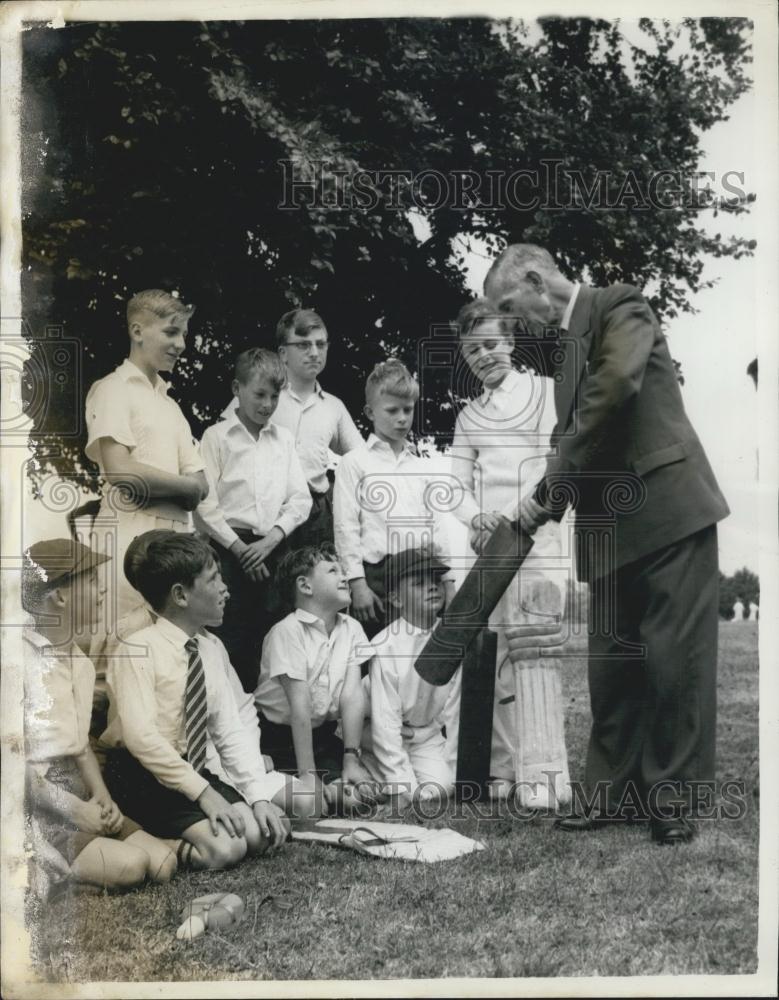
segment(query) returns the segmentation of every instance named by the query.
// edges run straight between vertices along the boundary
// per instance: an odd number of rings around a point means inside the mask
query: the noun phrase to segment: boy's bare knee
[[[145,881],[148,871],[148,855],[142,850],[127,844],[122,854],[122,863],[118,866],[111,880],[112,884],[118,888],[130,888],[141,884]]]
[[[211,839],[213,840],[202,846],[198,845],[198,849],[208,869],[214,869],[229,868],[239,863],[245,856],[247,852],[247,843],[244,837],[231,838],[227,836]]]
[[[247,824],[245,835],[247,846],[247,854],[254,856],[261,856],[267,852],[273,840],[262,833],[259,824],[255,823],[252,828]],[[293,826],[287,816],[281,815],[279,820],[284,829],[286,836],[289,837]]]
[[[313,791],[303,790],[297,779],[292,779],[284,790],[283,797],[276,796],[273,801],[283,809],[284,813],[296,819],[312,819],[321,817],[327,813],[327,803],[320,789]]]
[[[325,805],[318,796],[306,794],[296,793],[291,804],[291,813],[295,818],[308,819],[318,818],[325,814]]]
[[[165,884],[171,880],[177,869],[177,862],[175,854],[172,851],[161,860],[150,856],[147,868],[150,879],[156,883]]]

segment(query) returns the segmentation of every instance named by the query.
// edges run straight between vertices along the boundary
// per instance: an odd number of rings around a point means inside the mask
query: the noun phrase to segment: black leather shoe
[[[692,826],[685,818],[681,817],[670,819],[653,818],[650,825],[652,841],[660,845],[673,845],[690,843],[694,834]]]
[[[572,815],[558,818],[555,823],[555,827],[566,832],[584,832],[608,826],[630,826],[645,821],[649,817],[638,817],[630,813],[626,815],[618,813],[607,814],[599,813],[592,813],[589,817],[578,815]]]
[[[576,815],[572,815],[565,817],[561,817],[556,820],[554,824],[554,828],[566,832],[577,833],[590,831],[594,830],[597,826],[602,825],[597,819]]]

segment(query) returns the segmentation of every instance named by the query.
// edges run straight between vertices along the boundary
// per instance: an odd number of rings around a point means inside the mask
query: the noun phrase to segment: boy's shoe
[[[558,783],[558,788],[551,787],[548,781],[524,782],[518,784],[506,778],[490,778],[487,783],[487,791],[490,801],[496,802],[503,802],[514,796],[523,809],[534,810],[540,812],[558,812],[570,805],[571,796],[568,784],[563,785]]]
[[[566,832],[576,833],[583,832],[589,832],[596,828],[596,822],[594,818],[578,815],[572,815],[565,817],[561,817],[556,820],[554,824],[554,828]]]
[[[687,818],[681,817],[667,819],[652,817],[650,823],[651,841],[660,845],[679,845],[688,843],[693,839],[694,830]]]
[[[560,817],[554,822],[554,827],[564,832],[576,833],[593,831],[606,826],[631,825],[642,822],[640,818],[630,815],[592,813],[590,816],[576,814]]]

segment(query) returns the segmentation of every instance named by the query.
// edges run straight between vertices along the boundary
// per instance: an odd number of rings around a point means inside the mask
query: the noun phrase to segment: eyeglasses
[[[319,352],[323,352],[327,350],[329,346],[329,342],[326,340],[319,340],[315,341],[296,341],[286,342],[281,346],[291,346],[296,348],[302,353],[311,353],[312,349],[315,349]]]

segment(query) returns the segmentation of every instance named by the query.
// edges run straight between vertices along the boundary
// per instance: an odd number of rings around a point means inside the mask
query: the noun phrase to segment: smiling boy
[[[191,531],[191,512],[206,495],[208,490],[201,460],[189,426],[177,403],[168,395],[169,385],[159,374],[173,372],[185,348],[188,325],[194,310],[166,291],[153,289],[134,294],[127,304],[127,319],[130,348],[129,357],[113,372],[93,384],[86,397],[87,457],[98,465],[105,485],[99,516],[116,533],[111,549],[106,538],[104,550],[113,554],[111,584],[107,596],[109,631],[117,619],[129,613],[143,601],[121,572],[124,554],[133,537],[153,529]],[[92,652],[103,653],[96,640]]]
[[[271,421],[287,376],[280,358],[271,351],[257,348],[243,352],[237,359],[232,389],[239,406],[205,432],[201,444],[210,494],[196,510],[195,524],[209,535],[220,560],[223,576],[231,594],[222,626],[216,631],[226,646],[231,661],[247,693],[256,688],[262,642],[267,631],[279,615],[272,575],[278,559],[288,547],[288,538],[306,521],[312,502],[291,432]]]
[[[278,567],[278,582],[294,611],[273,627],[266,638],[263,649],[260,681],[254,697],[261,714],[262,750],[271,756],[279,769],[295,772],[306,788],[318,793],[320,780],[324,781],[324,797],[332,807],[352,803],[355,798],[348,786],[362,785],[364,792],[357,792],[355,797],[373,801],[370,776],[360,761],[360,745],[365,709],[359,665],[371,657],[366,633],[355,619],[343,613],[350,603],[350,586],[331,546],[317,547],[308,547],[288,553]],[[340,721],[342,740],[336,733]]]
[[[532,551],[489,619],[489,627],[498,633],[498,643],[489,792],[500,799],[516,792],[527,807],[556,808],[570,799],[558,665],[554,657],[563,641],[561,621],[565,580],[571,569],[563,559],[560,526],[551,521],[536,532]],[[532,494],[545,469],[555,417],[550,380],[513,367],[515,320],[498,314],[486,299],[477,299],[463,307],[457,319],[462,356],[483,391],[458,413],[452,449],[452,471],[462,490],[462,500],[454,514],[469,528],[471,548],[478,554],[503,515],[514,521],[522,498]]]

